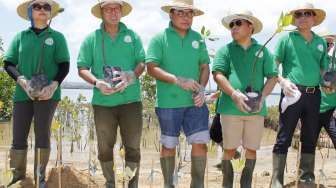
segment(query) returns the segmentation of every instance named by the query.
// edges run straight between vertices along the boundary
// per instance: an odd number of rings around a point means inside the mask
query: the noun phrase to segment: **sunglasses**
[[[311,11],[306,11],[302,12],[295,12],[294,15],[295,18],[308,17],[316,16],[315,12]]]
[[[38,11],[40,11],[42,9],[46,10],[44,11],[49,11],[50,12],[52,8],[51,9],[51,5],[47,4],[40,4],[36,3],[32,5],[32,9]]]
[[[245,20],[236,20],[231,22],[230,22],[229,26],[231,30],[234,26],[240,27],[241,25],[242,27],[243,22],[245,22],[251,24],[249,21]]]
[[[173,9],[172,12],[179,17],[184,18],[182,17],[193,18],[195,15],[194,11],[186,11]]]

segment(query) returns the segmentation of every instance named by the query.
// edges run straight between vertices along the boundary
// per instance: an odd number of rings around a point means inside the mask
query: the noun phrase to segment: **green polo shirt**
[[[244,92],[248,85],[249,85],[252,78],[253,67],[253,63],[258,52],[262,47],[262,45],[258,44],[256,40],[252,38],[252,42],[250,47],[246,49],[242,47],[235,41],[232,42],[219,49],[215,57],[214,62],[212,69],[213,73],[215,71],[221,72],[227,78],[234,89],[238,89],[243,92]],[[270,52],[265,47],[257,60],[253,88],[257,91],[262,92],[264,86],[265,78],[277,76],[278,72],[277,67]],[[227,115],[233,115],[244,116],[257,115],[254,113],[244,113],[239,110],[234,102],[230,96],[222,92],[219,101],[217,111],[219,113]],[[259,115],[266,116],[267,114],[266,106],[265,101],[261,112],[257,113]]]
[[[320,113],[323,113],[327,111],[335,108],[336,106],[336,92],[328,94],[324,92],[323,91],[322,89],[321,92],[321,100],[320,109]],[[331,63],[330,56],[328,56],[329,67],[330,66],[331,68]]]
[[[18,71],[28,79],[31,79],[32,75],[36,74],[41,57],[42,57],[43,67],[44,74],[46,74],[50,82],[54,79],[58,71],[58,63],[69,62],[70,58],[66,40],[61,33],[50,28],[47,29],[38,35],[36,35],[30,28],[17,34],[14,38],[9,47],[9,48],[4,57],[4,60],[11,62],[17,66]],[[29,100],[29,98],[23,89],[17,83],[14,96],[14,101],[25,101]],[[60,91],[60,87],[55,92],[52,98],[54,100],[60,100],[61,96]],[[44,50],[41,49],[44,44]],[[42,51],[43,51],[43,55],[41,56]]]
[[[210,62],[206,46],[200,34],[193,30],[189,29],[186,36],[182,37],[176,32],[170,23],[168,28],[151,39],[147,52],[146,63],[155,63],[163,70],[174,75],[199,81],[200,77],[200,64],[209,64]],[[162,108],[172,108],[189,107],[194,105],[191,91],[187,91],[174,84],[163,82],[159,80],[156,80],[156,106]]]
[[[139,63],[144,62],[145,54],[140,37],[133,31],[127,28],[126,25],[120,22],[119,25],[119,32],[114,40],[109,34],[101,28],[88,35],[81,45],[77,61],[78,68],[85,68],[90,69],[93,75],[98,79],[104,79],[103,68],[103,64],[102,32],[104,33],[106,64],[112,66],[116,66],[120,67],[122,71],[133,71]],[[127,87],[125,91],[112,94],[107,96],[102,94],[98,88],[94,88],[93,91],[92,104],[109,107],[135,102],[141,101],[140,84],[138,78],[134,84]]]
[[[320,69],[327,69],[328,64],[327,55],[326,51],[327,47],[324,39],[317,35],[313,31],[313,38],[311,42],[307,42],[298,31],[294,31],[287,34],[280,39],[277,44],[275,52],[275,57],[278,62],[282,63],[283,70],[282,72],[282,76],[289,79],[294,83],[299,85],[308,86],[318,86],[321,78],[320,73]]]

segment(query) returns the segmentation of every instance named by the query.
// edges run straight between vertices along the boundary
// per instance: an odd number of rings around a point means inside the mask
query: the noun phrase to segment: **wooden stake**
[[[62,175],[61,177],[62,165],[63,165],[62,162],[62,127],[59,128],[59,132],[58,137],[59,135],[58,142],[58,153],[57,157],[58,163],[58,182],[59,188],[62,188]]]
[[[151,177],[150,188],[154,187],[153,186],[154,177],[154,159],[152,159],[151,170],[152,170],[151,174],[152,172],[153,174],[150,175],[153,175],[152,179]]]
[[[37,173],[36,188],[39,188],[40,186],[40,172],[41,174],[40,170],[41,172],[40,156],[40,148],[38,148],[37,151],[37,156],[38,154],[37,159],[37,170],[36,174]]]
[[[295,183],[295,187],[298,187],[300,172],[300,165],[301,151],[301,143],[299,140],[299,145],[297,157],[297,169],[296,167],[297,172],[296,172],[297,174]]]
[[[209,171],[208,164],[208,160],[206,160],[206,187],[209,188]]]

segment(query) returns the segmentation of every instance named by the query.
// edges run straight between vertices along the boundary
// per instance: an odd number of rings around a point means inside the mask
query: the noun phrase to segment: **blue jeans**
[[[199,107],[191,106],[193,107],[171,108],[156,108],[156,113],[158,117],[160,125],[161,131],[161,136],[160,141],[163,146],[167,148],[175,148],[178,144],[178,138],[182,129],[187,138],[188,144],[206,144],[210,139],[208,121],[209,123],[209,112],[206,105],[201,106],[203,107]]]

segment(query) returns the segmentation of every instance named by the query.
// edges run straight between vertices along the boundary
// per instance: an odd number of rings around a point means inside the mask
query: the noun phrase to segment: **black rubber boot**
[[[222,183],[223,188],[232,188],[233,186],[233,184],[234,174],[232,165],[231,160],[222,160],[222,165],[223,181],[223,185]]]
[[[245,166],[242,172],[242,173],[240,181],[241,188],[251,188],[252,186],[253,172],[255,167],[256,161],[255,159],[246,159],[245,164]]]

